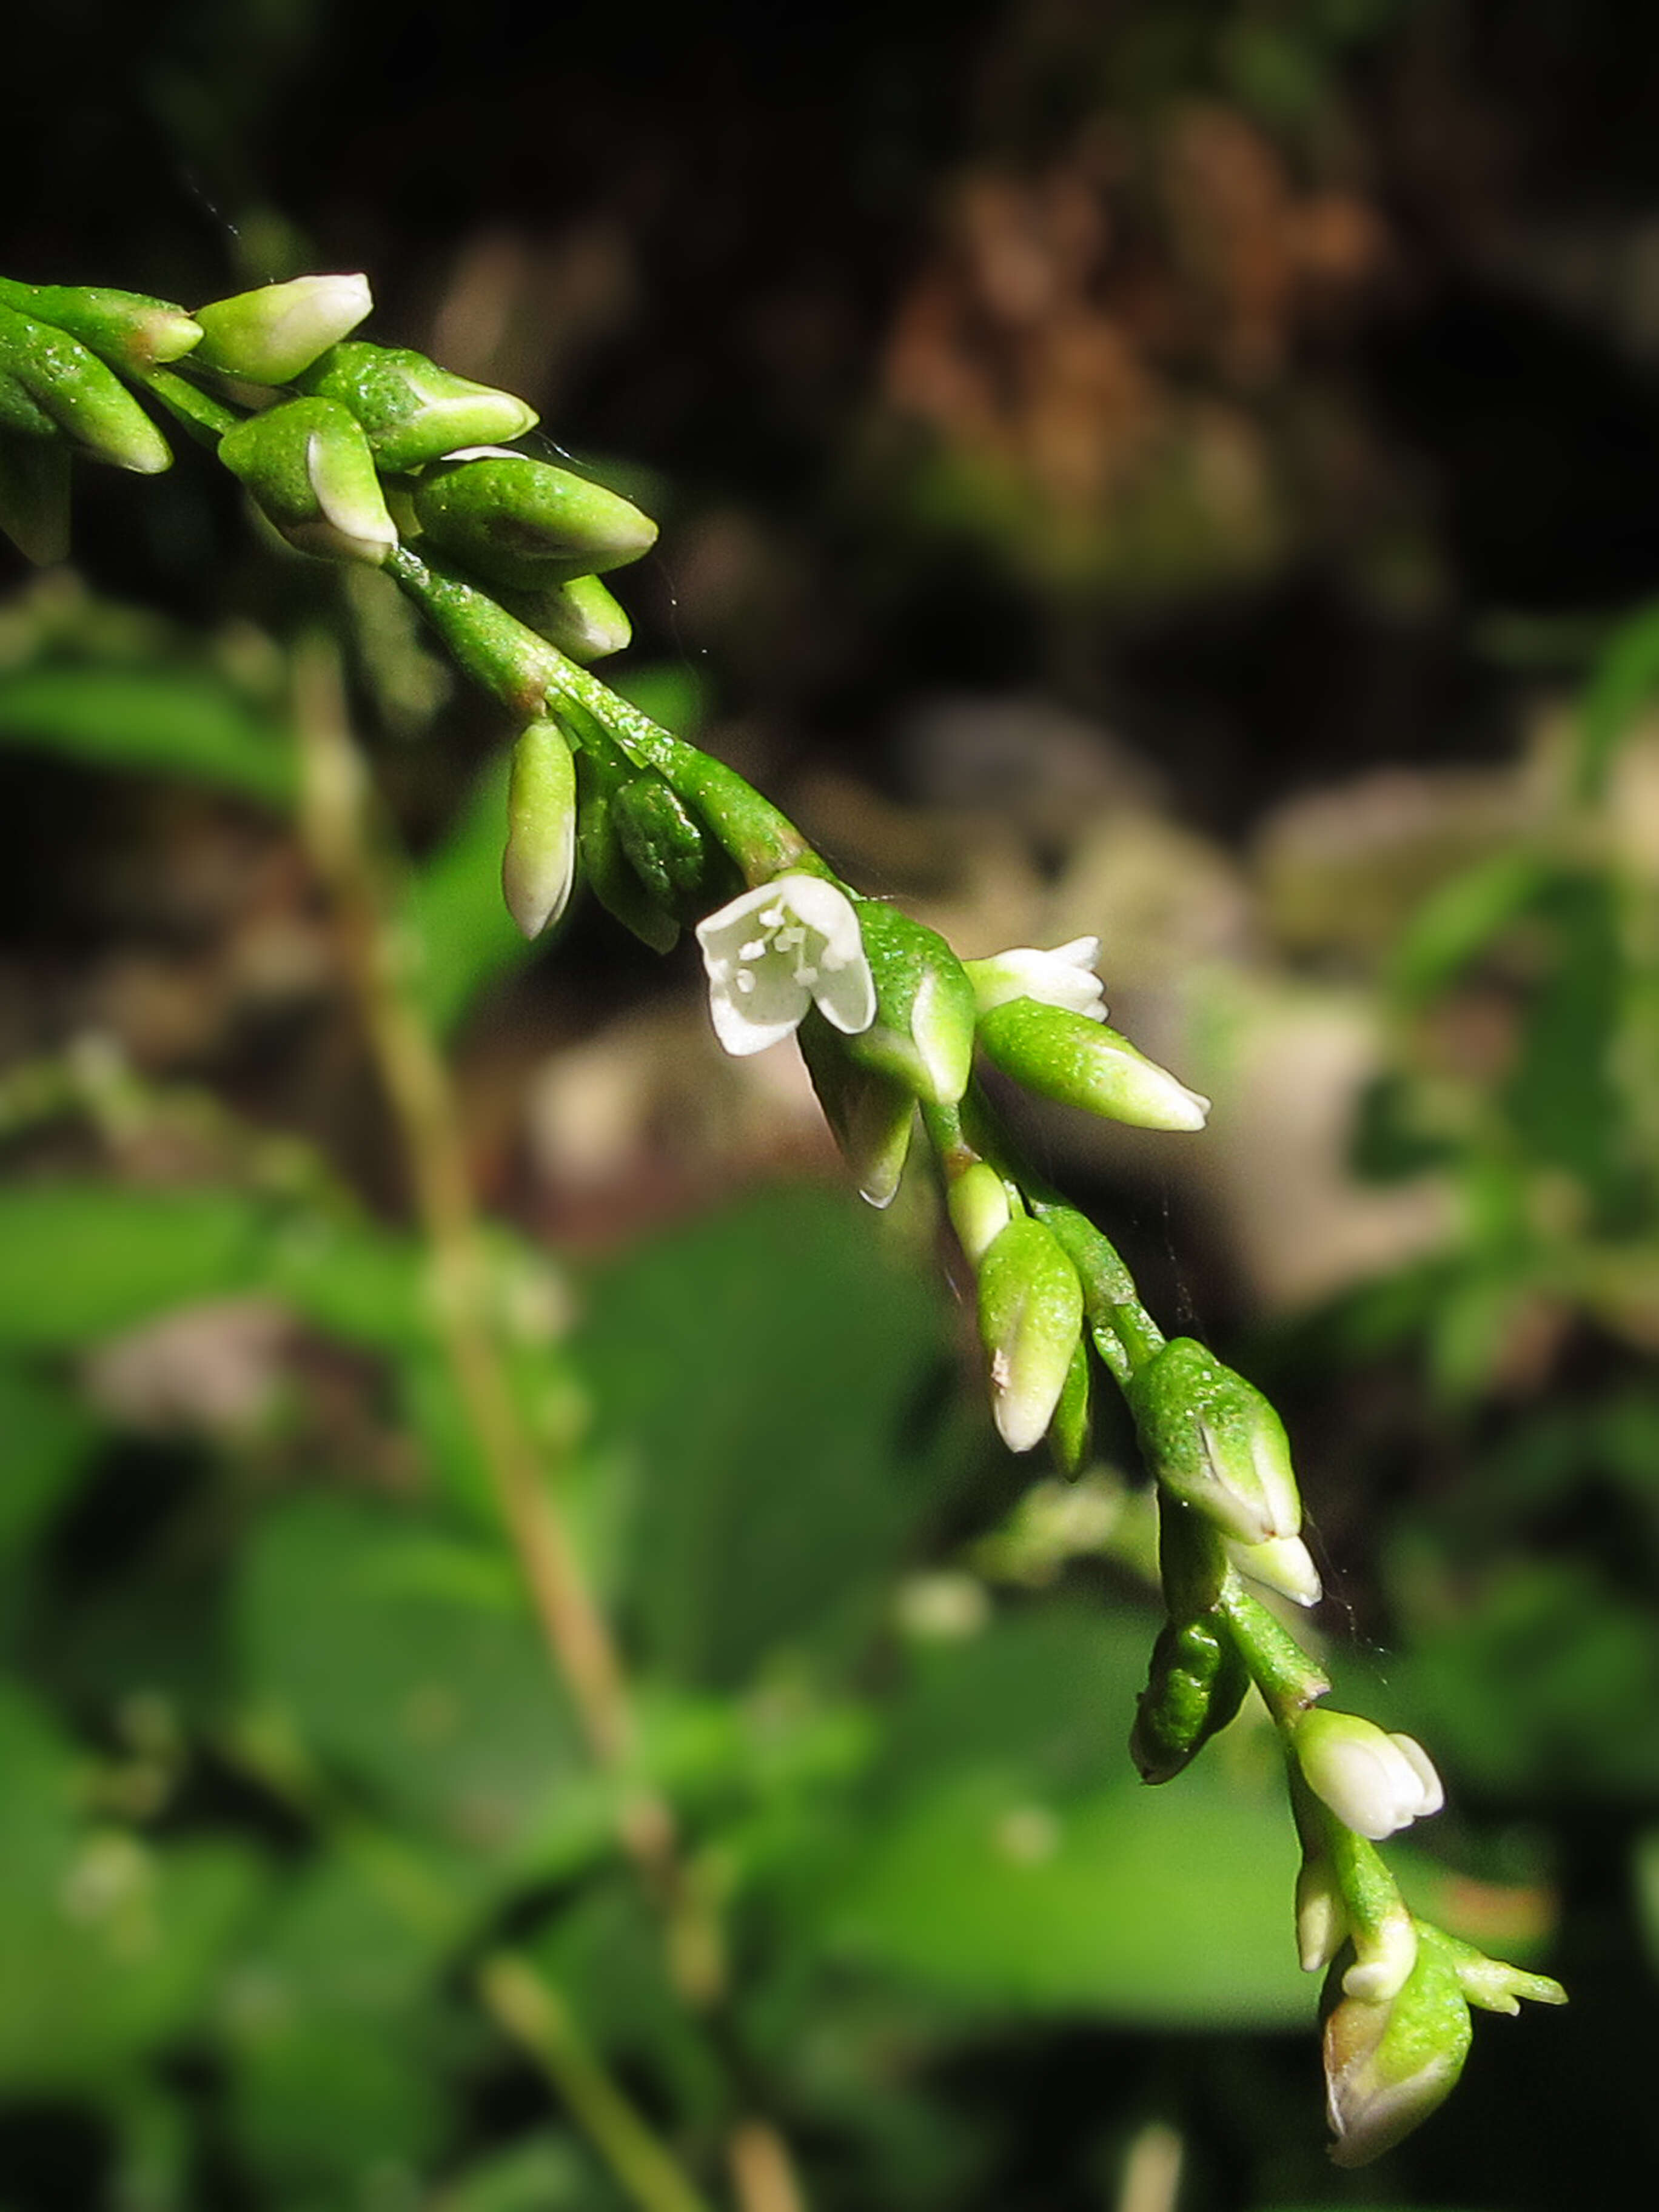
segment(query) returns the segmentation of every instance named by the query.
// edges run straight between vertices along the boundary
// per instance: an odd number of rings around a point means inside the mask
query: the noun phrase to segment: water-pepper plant
[[[997,1431],[1012,1454],[1047,1448],[1064,1476],[1086,1464],[1097,1394],[1120,1394],[1155,1488],[1164,1623],[1154,1641],[1128,1751],[1147,1784],[1173,1782],[1257,1693],[1278,1732],[1301,1864],[1292,1905],[1301,1966],[1321,1975],[1331,2156],[1358,2166],[1397,2143],[1452,2090],[1470,2045],[1470,2012],[1565,2001],[1556,1981],[1496,1961],[1413,1915],[1377,1845],[1443,1807],[1441,1779],[1419,1742],[1328,1705],[1328,1679],[1288,1623],[1322,1603],[1285,1425],[1262,1394],[1194,1340],[1164,1335],[1109,1235],[1030,1167],[980,1078],[981,1070],[1076,1110],[1193,1141],[1210,1103],[1108,1024],[1095,938],[964,962],[936,932],[842,879],[791,820],[721,761],[649,719],[592,672],[629,641],[629,622],[608,580],[653,546],[655,525],[619,494],[520,446],[537,418],[524,401],[355,334],[372,305],[361,276],[315,276],[186,309],[128,293],[0,281],[0,526],[33,562],[63,558],[78,461],[152,474],[170,465],[166,423],[231,471],[264,522],[301,555],[389,575],[465,672],[515,719],[500,878],[507,910],[526,939],[556,922],[580,878],[615,921],[658,952],[695,933],[720,1045],[744,1057],[795,1042],[852,1177],[872,1206],[889,1205],[914,1154],[936,1176],[975,1292],[986,1383]],[[632,1725],[612,1637],[556,1512],[510,1437],[497,1455],[499,1499],[596,1761],[626,1775]],[[599,2071],[549,1992],[503,1959],[485,1975],[489,2003],[541,2057],[633,2200],[662,2209],[702,2203],[624,2095]],[[623,1802],[623,1844],[664,1917],[683,1985],[698,1986],[699,1909],[665,1804],[643,1790]],[[482,1429],[499,1433],[507,1418],[469,1304],[482,1291],[440,1162],[422,1200],[451,1269],[444,1294],[460,1374]],[[756,2121],[733,2170],[782,2172],[785,2154]],[[421,1083],[389,1009],[388,1058]],[[744,2202],[795,2203],[751,2186]]]

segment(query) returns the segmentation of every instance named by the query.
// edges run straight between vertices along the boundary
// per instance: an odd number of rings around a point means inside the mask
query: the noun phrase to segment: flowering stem
[[[134,380],[203,444],[213,446],[245,417],[185,376],[167,368],[155,368],[136,375]]]

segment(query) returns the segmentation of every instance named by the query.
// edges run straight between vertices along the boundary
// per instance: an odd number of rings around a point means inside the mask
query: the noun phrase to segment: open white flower
[[[793,1032],[811,1003],[842,1033],[854,1036],[869,1029],[876,1015],[876,993],[853,902],[836,885],[816,876],[792,872],[738,896],[696,927],[709,981],[712,1018],[719,1040],[727,1053],[743,1057],[760,1051]]]
[[[1093,972],[1101,949],[1098,937],[1080,937],[1051,951],[1019,946],[989,958],[963,963],[973,982],[978,1009],[982,1013],[1017,998],[1024,998],[1103,1021],[1107,1012],[1099,977]]]

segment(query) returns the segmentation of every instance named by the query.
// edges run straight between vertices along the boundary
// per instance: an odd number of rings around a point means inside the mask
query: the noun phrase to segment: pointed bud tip
[[[203,333],[195,355],[203,366],[260,383],[279,386],[291,381],[356,327],[369,313],[373,303],[368,278],[361,273],[305,276],[210,302],[197,310],[194,319]]]

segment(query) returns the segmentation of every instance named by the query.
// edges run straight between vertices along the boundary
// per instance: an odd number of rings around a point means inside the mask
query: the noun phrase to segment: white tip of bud
[[[1228,1555],[1241,1575],[1305,1608],[1319,1604],[1323,1595],[1322,1581],[1304,1540],[1295,1535],[1271,1539],[1257,1544],[1246,1544],[1231,1540],[1227,1542]]]
[[[1014,1216],[986,1250],[980,1263],[978,1304],[981,1337],[989,1358],[993,1413],[1000,1433],[1011,1452],[1030,1450],[1047,1433],[1066,1385],[1084,1321],[1083,1296],[1076,1272],[1051,1232],[1041,1223],[1022,1214]]]
[[[372,295],[367,277],[361,274],[307,276],[211,303],[195,312],[204,334],[195,352],[200,364],[259,383],[278,385],[289,382],[356,328],[371,311]]]
[[[398,542],[398,535],[373,471],[353,449],[337,447],[315,432],[307,441],[306,472],[317,501],[320,520],[289,530],[289,538],[302,550],[381,565]]]
[[[1176,1133],[1193,1133],[1206,1127],[1212,1100],[1182,1084],[1171,1073],[1145,1059],[1123,1085],[1124,1102],[1133,1112],[1121,1112],[1118,1117],[1136,1126]]]
[[[518,741],[513,756],[508,799],[508,832],[501,867],[503,897],[512,919],[526,939],[533,939],[563,913],[574,884],[576,856],[577,798],[574,763],[568,744],[556,724],[543,720],[529,726]]]

